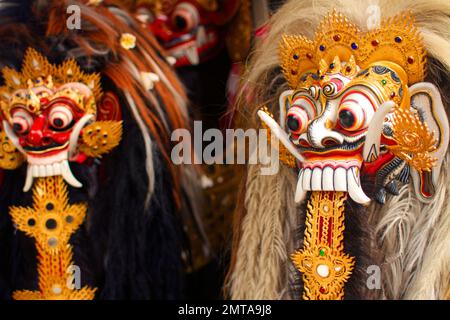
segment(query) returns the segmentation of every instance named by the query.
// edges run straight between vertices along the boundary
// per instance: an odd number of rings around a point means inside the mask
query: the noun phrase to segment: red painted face
[[[168,52],[172,56],[176,59],[175,67],[193,65],[197,65],[209,59],[218,53],[221,47],[221,26],[227,15],[232,16],[227,9],[223,12],[208,11],[203,8],[195,1],[188,1],[177,1],[172,8],[154,17],[149,23],[149,28]],[[230,3],[235,1],[229,1]]]
[[[59,97],[50,101],[44,98],[41,99],[40,113],[33,113],[22,106],[16,106],[11,109],[11,117],[12,127],[18,138],[21,146],[27,153],[36,157],[40,157],[49,156],[68,148],[69,139],[74,125],[80,120],[84,113],[74,101],[67,97]]]

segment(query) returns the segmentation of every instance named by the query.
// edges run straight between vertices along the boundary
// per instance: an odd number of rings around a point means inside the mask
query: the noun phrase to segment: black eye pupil
[[[353,113],[349,110],[344,109],[346,110],[341,110],[339,113],[339,118],[341,125],[345,128],[349,128],[353,126],[355,122],[355,117]]]
[[[21,124],[17,123],[14,123],[13,126],[13,130],[16,132],[21,132],[23,128]]]
[[[300,125],[300,124],[297,118],[292,115],[289,115],[287,119],[287,124],[288,128],[292,131],[297,131],[299,129]]]
[[[53,122],[54,126],[59,127],[63,126],[63,124],[64,124],[62,119],[58,118],[55,118]]]
[[[182,30],[186,28],[187,24],[187,22],[185,18],[179,15],[176,15],[174,19],[174,23],[177,28]]]

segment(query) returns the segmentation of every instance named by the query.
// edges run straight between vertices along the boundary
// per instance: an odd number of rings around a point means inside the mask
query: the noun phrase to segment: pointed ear
[[[439,90],[433,84],[423,82],[415,84],[409,88],[411,99],[411,105],[412,111],[418,114],[419,118],[422,122],[426,123],[430,131],[432,131],[436,140],[436,149],[429,154],[437,159],[436,163],[431,172],[424,172],[420,173],[415,170],[411,170],[411,174],[417,195],[421,201],[428,202],[433,198],[438,182],[443,161],[447,152],[449,141],[449,124],[447,115],[444,108]]]
[[[97,121],[118,121],[122,120],[122,116],[119,99],[115,93],[111,92],[105,92],[102,96],[99,103],[97,107]]]
[[[279,98],[279,124],[282,129],[285,130],[286,118],[287,110],[289,109],[290,105],[290,98],[295,90],[287,90],[282,93],[281,94]]]

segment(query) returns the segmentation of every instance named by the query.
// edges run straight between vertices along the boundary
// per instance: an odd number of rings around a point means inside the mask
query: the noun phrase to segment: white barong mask
[[[280,95],[279,122],[275,120],[262,110],[257,113],[262,120],[279,139],[297,160],[299,173],[295,200],[300,203],[307,191],[346,191],[352,200],[361,204],[368,204],[371,200],[361,187],[361,175],[370,175],[375,184],[372,198],[381,203],[385,202],[386,192],[398,194],[398,182],[406,183],[412,178],[418,198],[425,202],[432,200],[449,139],[449,125],[438,89],[431,83],[423,82],[426,65],[426,55],[413,21],[407,14],[386,21],[381,29],[366,33],[360,31],[343,16],[334,12],[326,18],[317,31],[315,40],[311,41],[301,36],[284,36],[280,48],[281,64],[284,75],[292,89]]]

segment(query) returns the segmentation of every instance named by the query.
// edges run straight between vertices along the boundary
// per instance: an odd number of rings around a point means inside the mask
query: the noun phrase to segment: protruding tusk
[[[294,199],[296,203],[298,203],[302,202],[306,195],[306,191],[303,189],[302,182],[304,170],[300,170],[298,177],[298,180]]]
[[[347,172],[348,193],[351,198],[351,199],[360,204],[367,205],[369,204],[371,200],[367,197],[362,189],[360,182],[360,176],[358,172],[356,167],[351,167]]]
[[[71,171],[69,164],[67,160],[64,160],[61,164],[61,174],[64,180],[70,185],[74,187],[78,188],[82,187],[82,184],[76,179]]]
[[[259,110],[257,113],[260,118],[270,129],[272,134],[276,136],[283,145],[290,151],[292,155],[300,161],[301,161],[305,160],[303,158],[296,148],[294,144],[290,141],[288,136],[286,132],[281,128],[275,120],[262,110]]]
[[[69,141],[68,155],[69,159],[74,155],[77,149],[78,143],[78,139],[81,131],[84,127],[94,116],[93,114],[86,114],[76,123],[70,136]]]
[[[25,150],[22,148],[19,142],[19,140],[17,136],[12,129],[8,121],[4,120],[3,121],[3,127],[6,133],[6,134],[12,143],[21,153],[26,154]]]
[[[24,188],[23,186],[23,191],[26,192],[28,192],[32,186],[33,185],[33,181],[32,166],[28,164],[26,178]]]
[[[387,101],[380,106],[373,116],[367,131],[367,133],[363,151],[363,157],[364,161],[368,162],[372,162],[378,158],[380,150],[380,145],[381,135],[383,128],[383,123],[386,116],[392,109],[396,104],[392,101]]]

